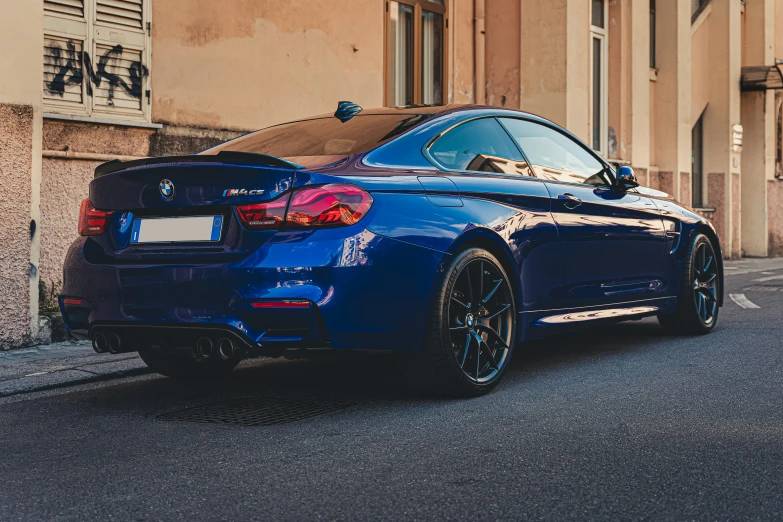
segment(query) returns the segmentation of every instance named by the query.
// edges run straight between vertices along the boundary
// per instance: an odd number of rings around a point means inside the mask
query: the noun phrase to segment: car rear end
[[[108,164],[99,168],[81,208],[78,239],[71,245],[66,258],[60,303],[68,330],[77,338],[91,339],[97,351],[125,352],[150,347],[162,350],[188,348],[197,357],[221,356],[233,357],[239,352],[274,354],[279,349],[332,347],[391,349],[414,345],[423,333],[414,328],[402,331],[395,319],[400,312],[399,290],[418,289],[437,266],[441,256],[389,238],[374,235],[359,223],[372,207],[372,194],[346,179],[320,175],[318,184],[305,166],[261,153],[220,149],[212,154]],[[392,276],[401,270],[423,274],[402,284]],[[375,299],[385,293],[391,297]]]

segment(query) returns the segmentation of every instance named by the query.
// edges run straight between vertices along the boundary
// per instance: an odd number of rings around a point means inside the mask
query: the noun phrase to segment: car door
[[[606,165],[584,145],[552,126],[530,120],[503,118],[501,122],[527,156],[537,176],[542,178],[552,197],[552,213],[559,232],[566,285],[562,296],[568,307],[577,307],[642,300],[662,296],[662,279],[665,238],[663,223],[653,202],[634,190],[622,190],[615,187],[613,175]]]
[[[505,242],[516,264],[521,283],[522,299],[519,308],[526,311],[552,308],[555,304],[552,297],[564,282],[561,265],[560,243],[551,213],[551,203],[549,193],[542,181],[533,175],[528,163],[508,134],[494,117],[483,117],[464,122],[446,131],[425,149],[425,155],[433,164],[448,173],[448,177],[457,187],[463,206],[458,211],[463,221],[452,223],[456,227],[462,227],[461,233],[473,234],[482,230],[491,230]]]

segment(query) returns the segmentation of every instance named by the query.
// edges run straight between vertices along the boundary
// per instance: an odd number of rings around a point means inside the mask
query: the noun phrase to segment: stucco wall
[[[486,104],[514,108],[520,108],[520,25],[521,21],[520,4],[519,0],[491,0],[486,3],[486,86]]]
[[[153,2],[152,71],[153,121],[210,128],[250,130],[293,119],[333,111],[338,100],[351,100],[368,107],[383,106],[384,2],[360,0],[270,0],[262,2],[239,0],[167,0]]]
[[[30,301],[30,257],[31,251],[30,228],[30,216],[32,185],[34,108],[28,105],[0,104],[0,190],[0,215],[2,219],[0,230],[0,312],[0,349],[21,345],[29,340],[31,320],[29,305]]]
[[[88,196],[88,184],[92,180],[95,167],[101,163],[101,161],[67,160],[44,158],[42,166],[41,201],[41,251],[38,277],[48,285],[62,281],[62,267],[67,249],[77,236],[77,223],[81,201]]]

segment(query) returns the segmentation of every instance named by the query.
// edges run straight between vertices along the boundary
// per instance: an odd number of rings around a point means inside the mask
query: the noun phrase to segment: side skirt
[[[555,309],[520,312],[518,317],[519,323],[520,337],[519,341],[542,338],[548,336],[594,326],[644,318],[662,313],[670,313],[676,309],[676,297],[665,297],[653,299],[569,309]]]

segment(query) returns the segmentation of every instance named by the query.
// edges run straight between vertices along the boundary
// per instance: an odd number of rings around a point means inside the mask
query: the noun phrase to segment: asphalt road
[[[744,308],[728,298],[715,332],[703,337],[667,337],[653,320],[632,322],[526,346],[517,356],[502,386],[486,397],[460,401],[418,397],[399,385],[388,358],[379,356],[291,362],[262,360],[244,362],[228,382],[184,384],[142,372],[135,357],[113,363],[112,371],[89,370],[77,350],[58,363],[44,357],[21,362],[24,380],[6,366],[0,367],[0,384],[7,383],[0,405],[0,520],[269,520],[526,519],[783,520],[783,264],[779,260],[736,263],[727,273],[727,294],[743,295],[758,308]],[[338,411],[286,424],[249,427],[168,420],[160,415],[246,397],[287,399],[294,407],[318,399],[343,406]]]

